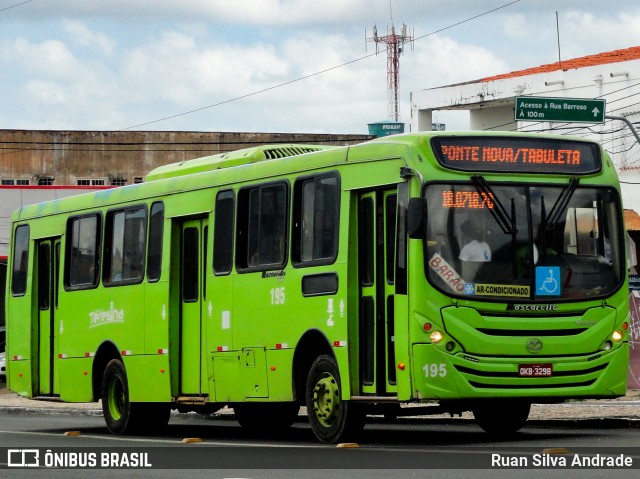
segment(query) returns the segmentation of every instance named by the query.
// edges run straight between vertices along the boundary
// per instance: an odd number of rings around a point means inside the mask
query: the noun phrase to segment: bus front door
[[[205,293],[206,237],[205,219],[183,221],[181,229],[180,264],[180,287],[181,303],[180,326],[180,394],[185,395],[199,395],[203,393],[203,380],[206,380],[206,364],[203,355],[204,348],[203,343],[205,335],[202,329],[202,306],[205,302],[203,297]]]
[[[395,362],[394,333],[394,257],[397,193],[395,189],[365,193],[360,195],[358,209],[358,252],[359,274],[359,370],[361,393],[365,395],[391,395],[397,392]]]
[[[37,289],[38,319],[36,331],[37,336],[38,358],[37,364],[38,394],[44,396],[59,394],[59,381],[57,363],[59,332],[59,321],[57,317],[57,291],[59,274],[60,254],[60,237],[38,240],[36,247],[36,273],[35,284]]]

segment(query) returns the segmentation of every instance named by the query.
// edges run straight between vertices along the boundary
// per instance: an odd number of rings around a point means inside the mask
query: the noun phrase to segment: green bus
[[[619,185],[610,156],[597,144],[577,138],[510,133],[434,132],[391,136],[352,146],[276,145],[247,149],[156,168],[142,183],[20,208],[13,214],[7,299],[8,387],[21,396],[75,402],[101,401],[107,426],[114,434],[142,433],[167,425],[172,410],[211,413],[230,406],[243,427],[269,430],[291,426],[304,406],[314,435],[326,444],[347,440],[361,431],[369,414],[390,416],[472,411],[478,424],[490,434],[512,434],[526,423],[532,403],[554,403],[571,399],[617,397],[625,394],[629,349],[629,323],[625,238]]]

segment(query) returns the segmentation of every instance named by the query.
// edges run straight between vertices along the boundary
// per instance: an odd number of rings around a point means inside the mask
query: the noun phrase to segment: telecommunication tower
[[[389,119],[399,121],[398,95],[399,85],[399,58],[404,49],[404,45],[409,43],[413,51],[414,34],[408,32],[407,26],[403,23],[401,34],[397,34],[392,20],[391,32],[383,36],[379,36],[377,32],[377,27],[374,23],[373,30],[373,35],[368,37],[365,29],[365,36],[366,42],[375,42],[376,46],[376,54],[379,53],[379,44],[385,44],[387,53],[387,72],[388,94],[388,109]]]

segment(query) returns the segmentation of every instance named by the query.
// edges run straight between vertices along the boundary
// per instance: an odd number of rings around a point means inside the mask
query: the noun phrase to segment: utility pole
[[[385,44],[387,53],[387,72],[388,94],[388,109],[389,119],[399,121],[398,93],[399,87],[399,69],[400,65],[399,58],[403,51],[405,44],[409,43],[413,49],[414,34],[408,32],[407,26],[403,23],[401,34],[397,34],[392,20],[391,32],[383,36],[378,36],[376,24],[373,27],[373,36],[367,37],[365,32],[365,38],[367,42],[375,42],[376,46],[376,53],[379,53],[379,44]]]

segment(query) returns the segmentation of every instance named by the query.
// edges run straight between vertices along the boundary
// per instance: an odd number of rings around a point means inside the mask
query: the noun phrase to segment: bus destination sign
[[[516,121],[572,122],[587,123],[604,123],[605,115],[606,101],[602,99],[564,98],[534,97],[516,97],[515,102],[514,116]]]
[[[549,138],[528,138],[504,136],[437,136],[430,139],[437,161],[444,167],[463,171],[547,174],[591,174],[601,170],[600,148],[595,143]]]

